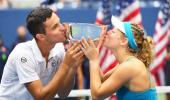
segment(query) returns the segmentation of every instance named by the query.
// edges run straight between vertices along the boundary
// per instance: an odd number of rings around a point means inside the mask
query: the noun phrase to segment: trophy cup
[[[70,26],[69,31],[67,35],[67,36],[70,41],[75,41],[83,39],[81,38],[86,38],[84,39],[90,38],[94,41],[98,40],[100,36],[101,31],[102,31],[101,27],[94,24],[86,23],[70,23]]]

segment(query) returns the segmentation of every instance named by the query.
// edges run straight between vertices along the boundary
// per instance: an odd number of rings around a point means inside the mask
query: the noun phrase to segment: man
[[[9,50],[8,49],[4,44],[4,42],[1,36],[0,37],[0,81],[2,76],[2,75],[5,64],[7,60],[7,58],[9,54]]]
[[[30,12],[30,13],[27,17],[27,27],[29,31],[32,35],[34,37],[32,41],[27,42],[18,44],[14,49],[10,55],[6,64],[2,78],[0,86],[0,100],[38,100],[51,100],[58,93],[59,97],[63,98],[67,96],[72,88],[74,83],[74,76],[76,72],[77,66],[82,63],[84,53],[80,50],[79,43],[74,44],[68,49],[65,54],[63,43],[60,43],[66,40],[66,28],[60,23],[60,19],[51,9],[47,8],[36,8]]]
[[[26,42],[28,40],[26,36],[27,32],[26,34],[26,29],[24,25],[20,25],[20,27],[19,25],[16,31],[17,31],[17,37],[14,42],[13,42],[11,47],[10,50],[12,51],[17,44],[19,43]]]

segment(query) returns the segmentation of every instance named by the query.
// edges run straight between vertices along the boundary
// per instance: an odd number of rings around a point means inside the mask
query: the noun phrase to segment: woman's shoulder
[[[127,60],[122,63],[123,65],[131,68],[131,67],[134,68],[135,68],[146,67],[144,63],[139,59],[135,57],[131,57],[131,58]],[[135,66],[136,66],[137,67],[135,67]]]
[[[123,62],[124,63],[119,64],[119,68],[123,70],[125,70],[130,73],[132,74],[135,73],[141,72],[141,71],[146,69],[146,67],[142,61],[135,57],[132,58],[128,60]]]

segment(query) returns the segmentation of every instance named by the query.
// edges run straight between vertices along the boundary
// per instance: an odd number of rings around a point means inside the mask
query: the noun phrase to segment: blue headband
[[[128,39],[129,43],[129,47],[135,50],[136,52],[138,49],[138,47],[135,41],[131,27],[131,23],[129,22],[123,22],[125,31],[125,35]]]

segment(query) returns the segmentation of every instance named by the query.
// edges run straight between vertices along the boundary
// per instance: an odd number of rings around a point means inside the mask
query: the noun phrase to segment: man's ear
[[[128,39],[126,38],[122,38],[121,41],[120,45],[127,45],[128,43]]]
[[[44,40],[45,39],[45,35],[43,34],[36,34],[36,38],[39,40]]]

